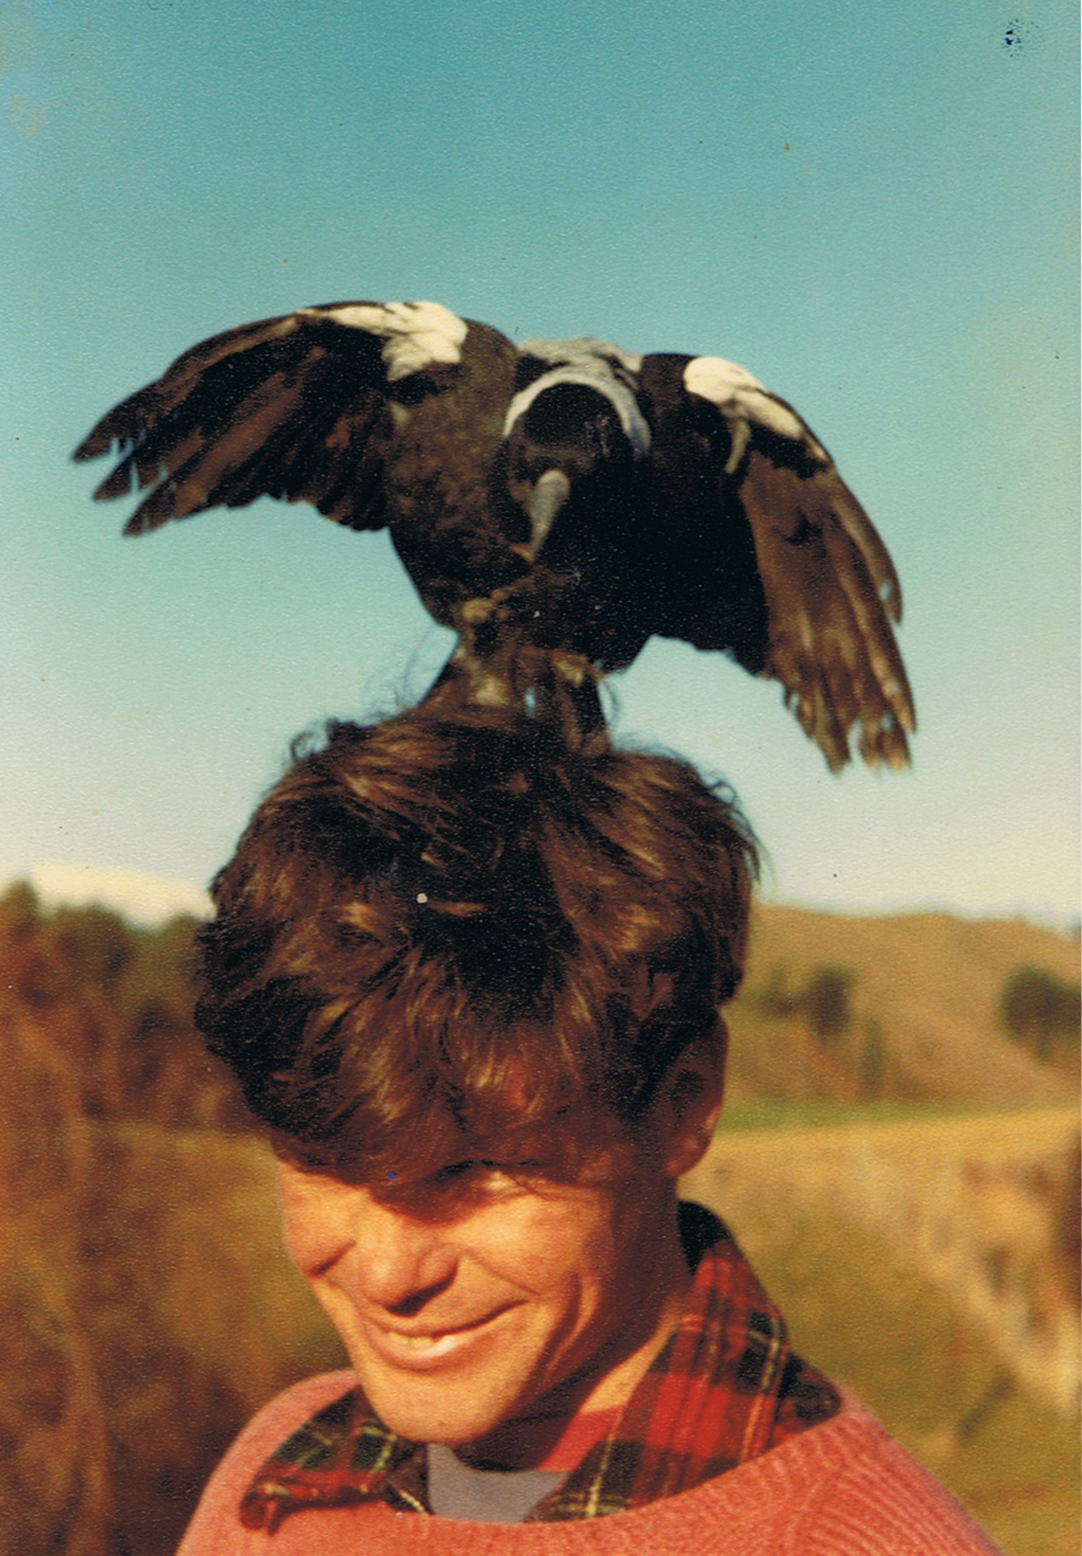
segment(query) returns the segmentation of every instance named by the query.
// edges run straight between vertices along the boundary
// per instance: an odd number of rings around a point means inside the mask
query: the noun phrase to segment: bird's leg
[[[544,673],[537,677],[539,697],[545,695],[548,705],[543,714],[559,725],[566,745],[572,749],[579,750],[607,745],[607,730],[599,693],[600,672],[582,655],[556,652],[545,656]]]
[[[600,673],[587,657],[572,650],[547,648],[523,639],[508,601],[498,592],[493,596],[466,601],[459,613],[459,641],[424,701],[443,704],[513,710],[557,728],[568,746],[576,750],[608,739],[598,688]]]
[[[506,608],[498,595],[474,598],[465,602],[455,614],[459,641],[423,701],[497,708],[522,706],[521,693],[516,685],[516,656],[508,651],[504,638]]]
[[[491,599],[477,598],[466,602],[461,611],[460,635],[453,651],[425,698],[444,700],[444,693],[454,687],[453,697],[471,704],[490,707],[510,707],[515,703],[514,689],[506,673],[494,660],[499,637],[496,605]]]

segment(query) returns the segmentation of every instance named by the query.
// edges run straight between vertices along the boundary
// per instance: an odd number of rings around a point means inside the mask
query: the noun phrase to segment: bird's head
[[[529,517],[528,561],[536,561],[561,515],[578,510],[591,512],[595,518],[626,489],[639,453],[618,408],[607,395],[591,385],[558,379],[531,396],[509,426],[505,442],[507,489],[515,505]]]

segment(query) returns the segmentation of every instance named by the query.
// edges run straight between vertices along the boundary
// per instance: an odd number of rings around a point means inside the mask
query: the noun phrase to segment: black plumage
[[[802,725],[835,769],[847,762],[852,731],[866,761],[905,765],[914,709],[891,624],[901,616],[900,587],[886,548],[824,449],[794,410],[740,368],[719,358],[669,354],[632,356],[600,340],[512,342],[498,331],[433,304],[344,303],[312,308],[224,332],[186,351],[161,378],[109,411],[75,452],[76,460],[118,451],[121,460],[95,493],[100,499],[146,491],[125,529],[134,535],[215,506],[240,507],[263,495],[311,503],[334,521],[359,530],[386,528],[425,605],[461,642],[442,681],[465,674],[475,697],[521,696],[550,679],[581,687],[584,705],[596,704],[596,678],[628,664],[655,632],[726,652],[752,673],[776,677]]]

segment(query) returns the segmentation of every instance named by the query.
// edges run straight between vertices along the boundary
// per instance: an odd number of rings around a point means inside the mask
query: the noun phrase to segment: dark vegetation
[[[103,909],[45,911],[27,886],[0,896],[0,1224],[5,1252],[0,1265],[0,1444],[6,1484],[0,1517],[0,1556],[170,1556],[204,1481],[229,1440],[259,1405],[292,1379],[341,1361],[340,1349],[279,1246],[269,1162],[227,1074],[207,1056],[192,1023],[192,919],[177,919],[155,930],[138,929]],[[746,991],[733,1011],[733,1104],[867,1106],[1074,1101],[1066,1008],[1078,1028],[1078,991],[1070,982],[1071,951],[1022,935],[974,938],[954,921],[903,924],[898,942],[883,939],[900,921],[838,921],[776,909],[760,919]],[[912,965],[926,970],[923,991],[905,961],[912,944]],[[962,985],[957,1014],[942,992]],[[1044,984],[1032,978],[1046,949]]]
[[[1002,1024],[1012,1037],[1031,1050],[1041,1062],[1050,1060],[1061,1045],[1077,1045],[1082,1029],[1082,986],[1067,983],[1039,967],[1024,964],[1014,971],[1003,989],[999,1009]]]
[[[69,1089],[71,1104],[85,1120],[153,1123],[170,1128],[248,1129],[247,1116],[229,1074],[207,1055],[193,1023],[192,951],[196,920],[181,916],[154,930],[135,928],[111,911],[96,907],[42,912],[31,888],[19,883],[0,898],[0,955],[3,959],[5,1018],[18,1016],[37,1036],[36,1047],[50,1052],[58,1083]]]
[[[812,970],[798,992],[790,992],[786,968],[776,964],[762,989],[753,996],[766,1014],[779,1017],[802,1016],[821,1042],[829,1043],[848,1032],[851,1025],[850,990],[855,977],[850,970],[831,966],[819,966]]]
[[[823,1084],[827,1090],[868,1102],[913,1095],[915,1077],[906,1077],[889,1061],[882,1018],[866,1012],[858,1013],[858,975],[852,968],[816,963],[797,977],[785,963],[775,961],[758,984],[750,981],[741,1004],[769,1021],[785,1024],[791,1038],[795,1026],[804,1029],[822,1052]],[[998,1025],[1043,1065],[1058,1063],[1069,1070],[1076,1061],[1082,1026],[1082,989],[1039,966],[1026,964],[1016,967],[1005,980],[997,1004]]]
[[[812,966],[796,988],[791,986],[789,969],[783,964],[775,963],[760,986],[750,985],[742,1003],[769,1021],[785,1023],[791,1033],[794,1022],[807,1031],[821,1052],[822,1094],[840,1095],[851,1101],[879,1102],[891,1096],[882,1021],[874,1016],[855,1017],[852,994],[858,975],[851,969],[827,964]]]

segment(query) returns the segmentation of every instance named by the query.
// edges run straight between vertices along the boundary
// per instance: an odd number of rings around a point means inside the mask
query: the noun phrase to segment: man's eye
[[[466,1160],[450,1164],[438,1170],[433,1176],[433,1181],[439,1185],[450,1183],[460,1180],[468,1175],[479,1167],[489,1165],[473,1160]]]
[[[483,1158],[474,1158],[448,1164],[434,1173],[430,1180],[435,1188],[454,1187],[482,1192],[488,1189],[509,1188],[525,1179],[535,1178],[544,1171],[544,1163],[536,1159],[506,1161]]]

